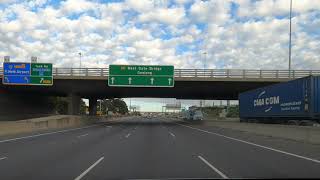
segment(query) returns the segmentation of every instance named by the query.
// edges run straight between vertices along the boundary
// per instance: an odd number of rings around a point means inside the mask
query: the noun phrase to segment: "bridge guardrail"
[[[289,70],[253,70],[247,69],[249,70],[243,69],[175,69],[175,77],[188,77],[211,78],[289,78]],[[53,76],[73,76],[80,77],[78,76],[89,77],[107,77],[109,72],[109,68],[53,68]],[[291,78],[296,79],[294,78],[299,78],[311,75],[320,75],[320,70],[291,70]],[[0,75],[4,74],[3,73],[3,69],[4,68],[0,67]]]

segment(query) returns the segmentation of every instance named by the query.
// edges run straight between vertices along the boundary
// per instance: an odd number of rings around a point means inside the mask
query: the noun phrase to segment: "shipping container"
[[[280,83],[249,91],[239,94],[240,121],[256,120],[260,121],[273,122],[279,121],[280,122],[288,122],[294,120],[295,122],[300,121],[308,120],[319,121],[320,117],[320,76],[310,76],[298,79],[286,82]]]

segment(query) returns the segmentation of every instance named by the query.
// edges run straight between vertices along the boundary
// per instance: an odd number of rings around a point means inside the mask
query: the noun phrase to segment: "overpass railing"
[[[191,77],[214,78],[289,78],[289,70],[256,70],[234,69],[179,69],[175,69],[175,77],[188,77],[193,78]],[[73,76],[94,77],[107,77],[109,72],[109,68],[53,68],[53,76]],[[298,78],[307,76],[312,75],[320,75],[320,70],[291,70],[291,78]],[[4,74],[3,73],[3,69],[1,66],[0,71],[0,75]]]

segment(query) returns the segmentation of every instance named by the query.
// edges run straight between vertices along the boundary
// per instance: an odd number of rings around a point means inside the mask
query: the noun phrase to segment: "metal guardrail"
[[[211,78],[289,78],[289,70],[256,70],[234,69],[179,69],[175,69],[175,77],[188,77]],[[109,72],[109,68],[53,68],[53,76],[69,76],[98,77],[107,77]],[[291,78],[296,79],[294,78],[299,78],[311,75],[320,75],[320,70],[291,70]],[[4,74],[3,73],[3,69],[1,66],[0,71],[0,75]]]

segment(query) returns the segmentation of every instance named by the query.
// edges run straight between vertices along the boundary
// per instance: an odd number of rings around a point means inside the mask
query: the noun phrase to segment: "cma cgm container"
[[[293,123],[297,124],[303,120],[314,120],[319,122],[320,118],[320,76],[307,76],[309,77],[302,78],[257,89],[245,92],[239,95],[240,120],[243,121],[248,121],[254,120],[271,122],[275,122],[279,121]]]

